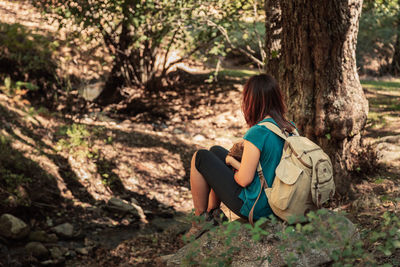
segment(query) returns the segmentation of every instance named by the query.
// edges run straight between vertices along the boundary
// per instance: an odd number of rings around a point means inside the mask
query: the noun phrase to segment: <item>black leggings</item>
[[[234,171],[225,163],[225,159],[228,153],[226,149],[220,146],[213,146],[208,150],[202,149],[197,151],[195,162],[196,169],[201,173],[209,185],[214,191],[220,200],[232,211],[237,215],[243,218],[248,219],[239,212],[244,202],[239,198],[242,188],[234,179]]]

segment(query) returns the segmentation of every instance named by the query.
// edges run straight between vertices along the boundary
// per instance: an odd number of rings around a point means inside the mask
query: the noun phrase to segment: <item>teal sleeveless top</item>
[[[275,177],[275,170],[280,161],[284,144],[285,141],[264,126],[256,124],[247,131],[243,138],[244,139],[250,142],[260,150],[260,163],[262,167],[264,176],[269,187],[271,187]],[[255,173],[253,180],[247,187],[243,188],[239,196],[239,198],[243,201],[243,205],[240,211],[242,215],[248,217],[250,211],[255,202],[260,191],[261,186],[257,171]],[[253,219],[257,219],[261,217],[267,217],[273,214],[264,191],[264,189],[255,207]],[[268,121],[278,125],[271,117],[263,120],[259,123]]]

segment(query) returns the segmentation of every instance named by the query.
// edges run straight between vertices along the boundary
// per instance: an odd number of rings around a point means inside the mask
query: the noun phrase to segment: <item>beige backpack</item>
[[[268,122],[258,124],[266,126],[270,130],[285,140],[281,161],[278,165],[275,172],[275,179],[271,188],[269,188],[263,175],[260,162],[258,165],[257,171],[261,182],[261,190],[249,214],[249,221],[253,226],[253,216],[254,208],[261,194],[263,187],[269,204],[275,215],[286,221],[291,216],[296,216],[305,215],[308,211],[317,209],[321,207],[323,203],[332,198],[335,192],[335,186],[333,178],[333,168],[329,156],[317,145],[305,137],[299,136],[296,129],[293,135],[289,136],[273,123]]]

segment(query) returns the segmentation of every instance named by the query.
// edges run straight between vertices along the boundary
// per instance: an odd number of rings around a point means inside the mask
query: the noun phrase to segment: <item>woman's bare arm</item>
[[[244,149],[242,158],[242,162],[239,162],[232,157],[227,155],[226,163],[232,166],[236,169],[238,169],[238,171],[234,176],[235,181],[241,186],[244,187],[248,186],[254,178],[254,174],[256,170],[259,161],[260,155],[260,150],[253,144],[245,139],[244,144]]]

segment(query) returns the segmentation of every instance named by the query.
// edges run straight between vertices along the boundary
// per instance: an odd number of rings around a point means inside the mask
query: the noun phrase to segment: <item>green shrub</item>
[[[366,232],[368,246],[381,261],[398,266],[400,263],[400,259],[396,259],[391,257],[395,252],[395,251],[400,249],[400,218],[398,213],[386,211],[380,218],[380,222],[378,226],[374,229]]]
[[[74,124],[66,126],[61,126],[58,130],[57,134],[62,136],[57,143],[56,149],[59,151],[65,150],[69,153],[71,153],[77,156],[90,157],[90,149],[92,145],[91,140],[91,134],[87,127],[87,126],[79,124]]]
[[[100,174],[102,179],[102,183],[106,186],[113,189],[117,184],[119,180],[120,182],[118,175],[114,173],[113,168],[114,170],[115,166],[113,162],[109,161],[102,155],[97,151],[95,158],[95,165],[96,163],[98,173]]]
[[[280,231],[273,233],[282,243],[278,248],[284,256],[285,263],[289,266],[295,266],[306,251],[312,251],[316,249],[329,255],[333,262],[332,266],[376,266],[383,263],[387,266],[398,266],[400,262],[392,256],[400,247],[400,220],[399,215],[393,212],[385,212],[382,216],[379,224],[374,230],[366,229],[356,230],[353,235],[349,235],[349,225],[344,213],[334,214],[325,210],[319,210],[315,212],[310,212],[307,217],[303,217],[303,223],[291,224],[285,224]],[[247,231],[254,242],[265,242],[264,236],[271,234],[263,228],[267,225],[271,230],[273,225],[277,226],[277,220],[273,218],[266,224],[267,219],[259,220],[254,227],[248,224],[242,224],[236,221],[225,223],[221,226],[214,228],[210,231],[213,235],[210,242],[219,242],[221,248],[217,251],[204,248],[202,252],[208,257],[198,257],[201,251],[197,240],[192,242],[192,246],[185,258],[183,264],[187,266],[197,265],[202,266],[228,266],[231,262],[234,254],[245,247],[238,247],[236,242],[231,242],[242,231]],[[259,258],[260,262],[271,259]]]
[[[385,70],[381,68],[392,61],[396,43],[396,37],[399,33],[399,18],[400,6],[398,1],[388,0],[388,1],[379,0],[375,1],[364,1],[362,14],[359,23],[359,28],[357,46],[356,52],[357,64],[361,72],[370,71],[364,67],[368,64],[370,59],[376,59],[380,64],[378,71],[381,72]]]
[[[65,125],[58,128],[57,135],[60,137],[57,143],[56,150],[61,151],[66,151],[71,154],[78,157],[82,157],[98,159],[99,157],[99,151],[93,148],[93,143],[95,139],[103,138],[105,128],[101,127],[97,127],[91,128],[83,124],[78,124],[74,123],[71,125]],[[112,137],[108,136],[103,142],[112,143]],[[108,177],[103,177],[107,180]]]
[[[24,195],[21,195],[19,190],[20,186],[27,187],[32,181],[31,176],[30,178],[29,173],[32,169],[31,166],[25,165],[25,158],[18,152],[12,149],[10,139],[0,134],[0,189],[4,190],[8,195],[13,197],[14,201],[15,202],[21,205],[27,205],[29,202]],[[5,200],[0,198],[0,201],[8,202]]]
[[[10,93],[16,89],[22,89],[35,90],[46,87],[55,82],[56,78],[56,65],[52,59],[52,53],[56,47],[47,37],[35,33],[20,24],[12,24],[0,23],[0,83],[4,83],[4,89]]]

